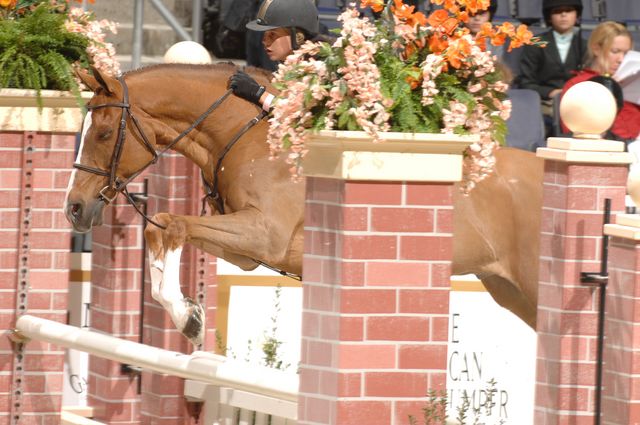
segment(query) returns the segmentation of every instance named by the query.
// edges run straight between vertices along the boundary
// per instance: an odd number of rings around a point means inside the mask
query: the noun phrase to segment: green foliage
[[[260,347],[263,355],[263,365],[274,369],[285,370],[291,366],[289,363],[285,364],[281,358],[279,349],[283,342],[277,339],[277,327],[278,317],[281,310],[281,306],[280,302],[281,298],[282,288],[278,285],[275,292],[274,298],[273,313],[271,317],[271,328],[263,333],[263,341]],[[218,351],[224,355],[233,359],[237,359],[237,354],[223,344],[222,336],[218,330],[215,331],[216,344]],[[244,361],[250,362],[251,354],[255,344],[250,338],[247,342],[247,349]]]
[[[486,398],[483,404],[476,408],[472,406],[471,400],[466,390],[463,390],[461,396],[462,403],[455,407],[456,415],[455,422],[459,425],[488,425],[489,422],[480,422],[483,415],[490,417],[495,406],[494,397],[497,392],[497,383],[493,378],[487,382],[487,386],[485,392]],[[437,391],[430,389],[427,395],[427,400],[422,410],[422,417],[420,421],[414,415],[409,415],[408,419],[410,425],[443,425],[447,424],[447,408],[449,401],[446,391]],[[497,422],[491,422],[491,424],[502,425],[506,422],[502,419],[498,419]]]
[[[46,4],[40,4],[33,12],[29,13],[18,19],[10,19],[0,20],[0,87],[11,88],[36,89],[39,94],[41,89],[64,90],[72,91],[79,99],[79,89],[73,75],[72,64],[78,62],[86,66],[90,61],[86,52],[88,39],[80,34],[68,32],[64,26],[65,14],[54,13]]]
[[[277,333],[277,323],[279,314],[281,310],[281,305],[280,303],[282,288],[278,285],[276,289],[274,303],[274,312],[271,318],[271,327],[269,335],[265,335],[265,339],[262,345],[262,350],[264,355],[263,359],[266,366],[269,367],[281,370],[285,370],[291,365],[287,364],[284,364],[282,359],[280,357],[279,348],[282,344],[282,341],[278,340],[276,335]]]
[[[420,422],[413,416],[409,415],[409,421],[410,425],[416,425],[420,424],[429,425],[440,425],[445,423],[447,417],[446,410],[448,401],[447,396],[445,391],[438,392],[432,389],[427,393],[428,400],[422,410],[422,422]]]

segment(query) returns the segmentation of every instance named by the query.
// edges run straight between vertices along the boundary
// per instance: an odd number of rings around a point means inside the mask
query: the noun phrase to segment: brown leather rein
[[[127,189],[128,184],[150,166],[156,163],[160,157],[173,147],[189,133],[205,120],[212,112],[220,106],[233,91],[228,90],[219,98],[186,129],[161,150],[158,153],[148,139],[138,120],[133,113],[129,101],[128,87],[123,77],[117,77],[123,89],[123,102],[117,102],[86,106],[87,110],[92,110],[110,107],[121,108],[122,112],[118,131],[118,137],[113,151],[109,170],[104,170],[74,162],[73,167],[83,171],[110,178],[108,185],[101,189],[98,195],[98,199],[108,205],[121,193],[125,196],[130,205],[148,222],[165,230],[166,226],[162,225],[146,215],[138,206]],[[146,163],[130,176],[121,181],[117,176],[117,171],[120,161],[126,137],[127,117],[131,118],[136,130],[142,139],[145,147],[152,154],[152,159]],[[204,172],[202,177],[206,192],[202,201],[204,214],[204,205],[207,199],[212,199],[215,203],[216,208],[220,214],[224,214],[224,201],[218,192],[218,173],[222,167],[222,163],[226,155],[237,141],[252,127],[266,116],[266,112],[262,111],[241,129],[237,133],[226,146],[219,156],[213,171],[214,182],[211,186],[204,178]],[[257,263],[282,275],[301,280],[301,276],[278,269],[258,260],[252,259]],[[111,193],[110,197],[107,192]]]

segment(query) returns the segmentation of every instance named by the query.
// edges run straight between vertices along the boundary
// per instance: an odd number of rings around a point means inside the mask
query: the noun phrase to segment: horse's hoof
[[[196,346],[203,344],[204,334],[205,312],[201,305],[191,298],[185,297],[183,300],[187,306],[187,312],[188,318],[181,332],[188,339]]]

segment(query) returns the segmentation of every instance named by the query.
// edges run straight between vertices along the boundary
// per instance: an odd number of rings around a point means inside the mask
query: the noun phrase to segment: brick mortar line
[[[445,237],[449,238],[453,237],[453,233],[425,232],[414,232],[378,231],[356,230],[342,230],[308,227],[305,226],[304,231],[312,231],[349,236],[420,236],[441,237]]]
[[[568,235],[549,232],[540,232],[541,235],[560,236],[560,237],[570,239],[570,238],[575,239],[601,239],[603,235]]]
[[[579,210],[567,209],[553,208],[544,206],[541,211],[550,211],[566,213],[571,214],[576,214],[593,215],[602,216],[603,212],[602,210],[595,209],[585,210]],[[616,211],[612,211],[613,214]]]
[[[543,360],[550,363],[558,365],[573,365],[577,364],[584,365],[588,365],[595,364],[596,360],[595,359],[591,360],[578,360],[580,361],[572,360],[561,360],[563,359],[557,360],[552,360],[554,359],[536,357],[537,360]]]
[[[571,259],[566,259],[559,257],[555,257],[541,256],[538,258],[546,260],[558,260],[567,263],[575,264],[584,263],[595,263],[593,264],[598,263],[599,265],[600,260],[598,259],[591,260]],[[594,238],[598,238],[596,237],[594,236]]]
[[[302,336],[306,341],[315,342],[322,342],[330,344],[335,344],[340,343],[352,346],[387,346],[410,345],[414,346],[416,345],[431,346],[435,345],[442,346],[448,346],[448,341],[427,341],[421,340],[417,341],[397,340],[328,340],[325,338],[313,337],[302,335]]]
[[[309,253],[305,253],[306,257],[317,259],[338,259],[346,263],[361,263],[365,262],[370,263],[377,263],[388,262],[392,261],[394,263],[409,263],[407,264],[416,263],[439,264],[443,265],[451,263],[451,260],[435,260],[431,261],[427,260],[396,259],[357,259],[334,257],[323,255]]]
[[[435,205],[417,204],[408,204],[410,205],[402,204],[348,204],[330,201],[324,201],[306,200],[304,204],[309,204],[315,206],[327,206],[325,205],[347,208],[364,208],[371,209],[375,208],[388,209],[424,209],[447,210],[454,210],[453,206],[439,204]]]

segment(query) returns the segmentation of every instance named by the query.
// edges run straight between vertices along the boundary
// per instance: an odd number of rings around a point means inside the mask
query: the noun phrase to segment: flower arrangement
[[[486,48],[487,41],[500,46],[510,37],[510,49],[527,44],[541,44],[523,24],[517,28],[509,22],[498,27],[487,22],[475,39],[462,24],[468,20],[469,15],[488,8],[490,0],[430,0],[433,4],[443,6],[427,16],[398,0],[362,0],[360,6],[382,14],[374,21],[362,16],[353,3],[338,19],[343,23],[339,36],[333,44],[308,41],[284,61],[275,74],[274,84],[281,91],[275,101],[268,138],[273,158],[286,151],[293,178],[299,178],[301,170],[301,160],[306,152],[305,141],[309,131],[324,129],[347,130],[363,130],[378,142],[380,132],[393,131],[397,132],[479,134],[480,140],[465,151],[463,189],[467,191],[492,172],[495,160],[493,153],[506,137],[506,120],[510,114],[511,103],[505,98],[508,85],[496,63],[496,59]]]
[[[75,93],[79,100],[79,82],[73,72],[74,67],[88,68],[93,66],[104,71],[111,76],[120,73],[119,64],[115,58],[115,50],[110,43],[105,42],[106,32],[116,33],[116,24],[107,20],[97,20],[92,13],[71,5],[69,0],[0,0],[0,87],[35,89],[39,95],[41,89],[69,90]]]

